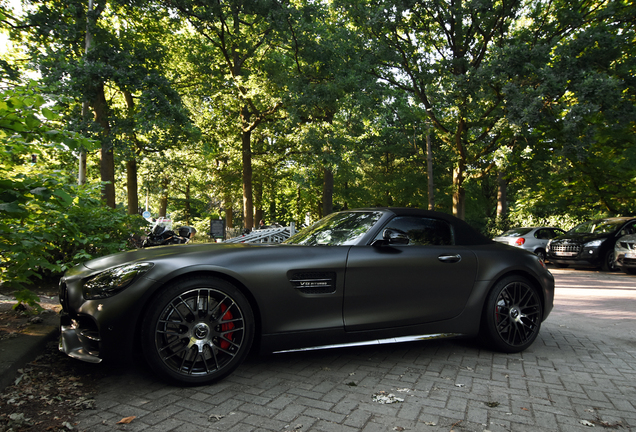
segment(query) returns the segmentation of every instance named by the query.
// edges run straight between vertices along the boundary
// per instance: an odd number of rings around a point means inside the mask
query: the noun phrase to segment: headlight
[[[550,239],[547,244],[546,247],[546,252],[549,252],[550,251],[550,247],[552,242],[552,240]]]
[[[128,264],[110,269],[99,274],[87,280],[83,287],[83,295],[86,300],[91,300],[107,298],[113,296],[128,287],[136,279],[141,275],[145,273],[152,268],[154,264],[150,263],[137,263],[133,264]]]
[[[584,245],[584,247],[599,247],[601,244],[603,240],[599,239],[597,240],[596,240],[589,242]]]

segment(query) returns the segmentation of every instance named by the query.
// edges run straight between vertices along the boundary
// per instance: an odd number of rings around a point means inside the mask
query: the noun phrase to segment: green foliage
[[[15,157],[19,155],[32,154],[39,154],[43,148],[62,147],[72,150],[81,147],[90,149],[95,147],[92,141],[77,133],[65,129],[61,120],[59,105],[53,105],[41,88],[32,80],[27,85],[14,87],[0,93],[0,143],[1,147],[0,156],[0,163],[9,165],[16,162]]]
[[[68,184],[68,178],[61,172],[48,170],[41,166],[44,156],[53,152],[66,152],[79,146],[90,147],[93,142],[77,134],[63,129],[58,121],[57,108],[45,99],[42,92],[32,82],[26,87],[17,87],[0,94],[0,144],[3,150],[0,154],[0,281],[7,286],[20,287],[42,277],[57,276],[68,267],[81,261],[121,250],[125,247],[127,238],[134,228],[133,221],[121,211],[104,208],[99,199],[98,185],[79,188]]]
[[[57,277],[72,265],[97,257],[125,250],[130,233],[138,232],[141,224],[137,216],[127,216],[123,210],[104,207],[99,198],[99,185],[81,188],[67,185],[64,179],[51,174],[32,174],[28,176],[22,174],[0,182],[0,214],[2,218],[0,225],[0,278],[5,285],[17,287],[31,283],[36,279]]]
[[[252,196],[257,219],[285,223],[318,219],[329,200],[323,188],[325,173],[334,175],[333,210],[374,205],[427,207],[425,143],[429,128],[433,149],[436,210],[453,212],[452,198],[465,201],[465,219],[478,228],[493,233],[516,225],[555,225],[564,228],[596,215],[636,214],[636,114],[634,5],[624,1],[591,2],[582,0],[498,3],[403,0],[300,1],[292,2],[230,0],[218,3],[200,0],[116,0],[97,3],[91,15],[84,0],[43,0],[33,3],[23,28],[31,64],[37,67],[58,103],[35,88],[7,96],[0,107],[0,132],[3,144],[0,210],[18,222],[12,230],[23,230],[30,261],[25,268],[51,273],[73,262],[116,249],[129,224],[120,213],[102,212],[95,192],[68,187],[76,161],[70,150],[91,144],[64,128],[89,132],[114,151],[117,200],[123,202],[137,191],[124,184],[124,162],[136,160],[138,189],[147,193],[152,214],[167,210],[179,222],[206,233],[208,220],[231,208],[235,224],[241,224],[244,191]],[[96,88],[104,88],[107,106],[99,127],[79,111],[84,100],[95,106]],[[498,172],[507,179],[510,214],[503,220],[496,219]],[[98,179],[98,155],[89,151],[89,181]],[[62,245],[47,226],[62,230],[72,240]],[[93,37],[92,49],[85,53],[87,27]],[[48,251],[49,256],[38,262],[37,251]],[[28,164],[32,154],[39,161],[34,168]],[[43,160],[56,148],[56,159]],[[189,124],[191,114],[201,135]]]
[[[43,311],[43,308],[39,305],[40,299],[36,294],[26,288],[15,293],[15,297],[18,302],[12,307],[14,311],[20,309],[23,305],[27,305],[34,310],[35,313],[39,313]]]

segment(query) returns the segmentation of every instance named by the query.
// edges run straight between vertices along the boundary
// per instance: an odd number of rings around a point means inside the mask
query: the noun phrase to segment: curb
[[[57,314],[53,313],[47,313],[42,316],[44,320],[43,323],[29,325],[15,337],[1,341],[0,346],[0,392],[13,383],[18,371],[32,361],[45,350],[47,343],[56,339],[59,334],[58,324],[59,318]]]

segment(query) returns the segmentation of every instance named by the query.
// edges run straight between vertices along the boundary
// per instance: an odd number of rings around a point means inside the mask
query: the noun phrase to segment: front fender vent
[[[291,275],[290,281],[294,288],[305,294],[331,294],[336,292],[336,276],[335,272],[299,272]]]

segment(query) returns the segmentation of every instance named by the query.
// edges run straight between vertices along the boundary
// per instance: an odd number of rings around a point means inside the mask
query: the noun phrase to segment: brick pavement
[[[101,431],[262,431],[493,431],[580,431],[594,429],[636,430],[636,342],[631,329],[635,328],[635,313],[616,314],[613,325],[610,317],[591,318],[580,310],[589,296],[569,303],[570,292],[558,288],[559,277],[570,274],[556,270],[558,312],[547,320],[536,343],[523,353],[506,355],[481,349],[470,341],[448,340],[278,355],[250,359],[233,374],[218,384],[192,388],[172,387],[159,381],[142,367],[108,371],[110,376],[101,383],[95,410],[85,411],[77,418],[76,430]],[[630,284],[612,305],[617,310],[636,312],[636,278],[619,280]],[[388,404],[374,402],[374,394],[391,395],[404,400]],[[136,416],[128,425],[116,425],[122,418]],[[608,293],[618,282],[612,282],[605,289]],[[606,328],[611,325],[622,330],[611,332]],[[605,326],[595,325],[595,319],[602,320]]]

